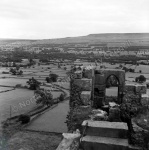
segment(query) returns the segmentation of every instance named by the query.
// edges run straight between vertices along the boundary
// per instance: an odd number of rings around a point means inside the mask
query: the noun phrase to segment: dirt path
[[[54,108],[46,112],[37,118],[33,121],[32,121],[30,125],[26,127],[26,129],[40,131],[53,132],[60,133],[67,132],[67,126],[65,122],[66,121],[66,117],[68,113],[69,109],[69,100],[67,100],[63,102],[58,104],[59,105]]]

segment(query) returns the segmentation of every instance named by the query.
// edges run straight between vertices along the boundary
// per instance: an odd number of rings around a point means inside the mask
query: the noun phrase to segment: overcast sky
[[[149,32],[149,0],[0,0],[0,38],[19,38],[40,39],[55,38],[76,36],[85,35],[96,33],[115,33],[123,32],[121,33]]]

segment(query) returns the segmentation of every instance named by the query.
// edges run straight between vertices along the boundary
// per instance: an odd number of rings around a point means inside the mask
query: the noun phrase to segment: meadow
[[[62,77],[67,76],[66,73],[67,72],[63,69],[60,69],[56,66],[58,65],[42,65],[40,66],[36,66],[29,68],[24,69],[25,68],[21,68],[21,70],[23,70],[23,75],[21,76],[16,76],[9,74],[5,74],[1,73],[4,71],[8,72],[10,68],[0,68],[0,92],[4,92],[2,93],[0,93],[0,122],[11,116],[19,115],[29,111],[36,107],[36,102],[34,98],[34,91],[28,89],[20,88],[16,88],[16,89],[11,91],[5,92],[4,91],[11,89],[17,85],[17,84],[21,84],[23,86],[27,85],[26,83],[29,79],[33,77],[42,83],[45,82],[45,78],[49,76],[50,73],[54,73],[59,75],[59,78],[64,78]],[[53,96],[53,98],[55,98],[59,97],[62,92],[61,91],[55,91],[56,90],[58,90],[56,88],[52,88],[53,89],[54,91],[52,91],[51,92]],[[45,88],[45,89],[49,90],[52,89],[48,87],[45,87],[41,86],[41,88]],[[9,87],[4,87],[4,86],[8,86]]]

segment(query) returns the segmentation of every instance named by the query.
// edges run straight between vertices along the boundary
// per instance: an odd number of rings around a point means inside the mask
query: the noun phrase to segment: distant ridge
[[[149,33],[102,33],[100,34],[90,34],[86,36],[70,37],[63,38],[51,39],[39,40],[35,42],[32,43],[37,44],[61,44],[78,43],[103,43],[120,42],[125,43],[128,39],[131,42],[136,42],[134,43],[140,42],[144,42],[142,41],[149,42]]]
[[[28,44],[26,45],[32,45],[53,44],[65,44],[86,43],[105,43],[107,44],[116,43],[114,44],[119,43],[123,44],[126,43],[128,41],[133,45],[145,45],[149,46],[149,33],[103,33],[99,34],[90,34],[86,36],[70,37],[63,38],[47,39],[36,40],[22,39],[0,39],[0,44],[1,42],[1,41],[5,41],[7,44],[7,41],[12,42],[18,42],[16,41],[20,42],[18,43],[23,42],[24,44],[25,40]]]

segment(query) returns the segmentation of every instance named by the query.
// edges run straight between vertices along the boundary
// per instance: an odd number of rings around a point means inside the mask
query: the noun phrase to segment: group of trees
[[[49,74],[49,77],[46,77],[46,79],[44,79],[48,82],[46,83],[57,82],[58,76],[57,74]]]
[[[131,68],[123,67],[122,70],[124,70],[126,72],[133,72],[134,74],[135,70]]]
[[[143,75],[139,75],[141,76],[135,78],[135,82],[137,82],[142,83],[146,81],[146,79]]]
[[[42,104],[43,106],[47,105],[45,106],[51,106],[55,103],[54,102],[53,96],[51,92],[43,89],[39,89],[34,92],[36,100],[36,104]],[[59,101],[64,101],[64,94],[61,94],[58,98]]]
[[[28,80],[30,81],[25,82],[30,86],[29,89],[34,90],[40,89],[39,88],[41,84],[41,83],[32,77],[32,78]]]
[[[10,68],[9,72],[13,75],[22,75],[23,73],[23,71],[18,69],[20,69],[19,65],[18,67],[17,65],[16,68]]]
[[[52,106],[53,104],[53,95],[51,94],[52,93],[45,90],[37,90],[33,93],[35,94],[36,102],[38,104],[40,104],[48,106]]]

